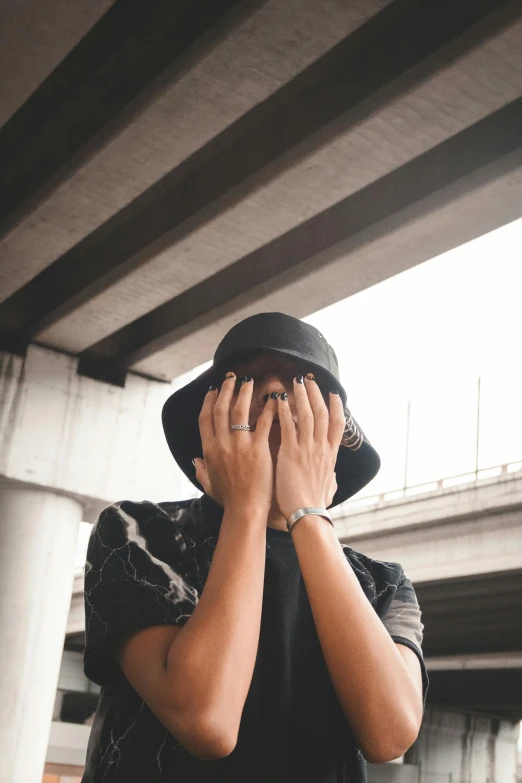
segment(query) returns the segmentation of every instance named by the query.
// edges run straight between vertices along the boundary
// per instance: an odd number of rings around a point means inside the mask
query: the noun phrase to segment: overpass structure
[[[9,694],[9,707],[0,714],[0,779],[35,783],[41,779],[69,612],[78,525],[117,497],[157,496],[157,488],[178,480],[159,429],[158,411],[173,378],[210,359],[216,343],[234,323],[258,311],[280,310],[302,318],[522,215],[522,8],[518,0],[369,0],[365,3],[304,0],[195,0],[191,3],[29,0],[2,8],[2,81],[0,85],[0,402],[0,623],[11,632],[0,640],[0,688]],[[449,589],[451,579],[468,579],[456,592],[472,595],[471,580],[486,576],[454,574],[440,562]],[[430,583],[417,579],[420,597],[429,613]],[[509,595],[507,570],[490,589]],[[160,466],[152,475],[145,454],[157,454]],[[380,546],[376,537],[363,541],[369,548]]]

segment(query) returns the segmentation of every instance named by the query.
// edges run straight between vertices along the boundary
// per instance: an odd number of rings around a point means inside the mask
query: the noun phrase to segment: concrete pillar
[[[0,781],[12,783],[41,783],[49,738],[73,582],[76,545],[83,507],[78,499],[53,491],[2,479],[0,486],[0,690],[2,697],[0,716]]]
[[[517,746],[520,729],[519,723],[488,716],[433,707],[426,708],[419,736],[413,746],[405,753],[405,762],[419,766],[421,781],[457,781],[461,783],[516,783]]]

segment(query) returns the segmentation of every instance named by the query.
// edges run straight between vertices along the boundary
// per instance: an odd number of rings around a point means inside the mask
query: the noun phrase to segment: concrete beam
[[[470,710],[501,718],[509,715],[509,719],[514,721],[522,719],[522,668],[506,668],[495,670],[432,670],[429,675],[429,704],[438,708],[452,707],[453,709],[466,711]]]
[[[336,519],[336,526],[341,541],[375,559],[400,562],[411,580],[417,584],[476,575],[522,570],[522,474],[518,472],[495,479],[444,489],[418,497],[386,502],[375,508],[353,513]]]
[[[150,0],[146,3],[116,2],[68,54],[0,131],[0,146],[5,152],[0,158],[3,175],[0,190],[0,234],[4,234],[102,143],[115,134],[128,118],[123,111],[129,107],[135,112],[137,98],[144,104],[156,86],[155,81],[167,67],[171,68],[170,79],[176,78],[174,66],[180,71],[187,66],[187,58],[197,41],[199,57],[236,21],[232,16],[225,18],[239,4],[239,0],[200,0],[188,4],[168,3]],[[243,11],[255,3],[243,3]]]
[[[59,65],[67,55],[89,31],[110,7],[115,0],[90,0],[89,4],[80,0],[69,0],[65,4],[60,0],[25,0],[22,4],[15,3],[3,8],[2,21],[2,34],[1,70],[3,77],[0,83],[0,127],[4,127],[9,120]]]
[[[347,244],[364,234],[366,243],[385,230],[410,223],[413,213],[421,210],[424,217],[445,203],[483,186],[522,161],[522,99],[514,102],[353,194],[173,298],[90,347],[80,355],[80,373],[112,382],[124,377],[126,370],[180,339],[204,321],[216,322],[216,311],[236,300],[251,301],[261,286],[266,297],[267,291],[278,291],[282,281],[290,275],[296,280],[313,265],[317,273],[323,266],[344,255]],[[482,226],[476,222],[477,231],[482,233]]]
[[[372,111],[412,86],[412,80],[421,81],[426,78],[426,69],[439,67],[441,63],[429,60],[428,56],[453,40],[462,55],[461,34],[492,11],[494,16],[480,28],[482,37],[489,37],[500,22],[507,24],[501,3],[493,0],[459,0],[449,8],[420,0],[396,0],[262,104],[253,109],[46,269],[11,297],[0,311],[4,336],[10,335],[10,350],[19,350],[30,339],[147,261],[168,243],[188,234],[275,174],[296,159],[301,159],[358,120],[362,112],[368,111],[370,95]],[[477,46],[479,32],[465,44]],[[358,79],[347,78],[352,73],[358,73]]]
[[[0,353],[0,478],[30,486],[44,487],[75,497],[88,506],[83,519],[92,522],[103,507],[118,499],[169,498],[188,498],[199,494],[174,462],[164,437],[160,414],[163,403],[173,390],[170,385],[129,374],[125,389],[120,389],[77,375],[77,358],[32,345],[25,358]]]
[[[424,656],[427,671],[483,670],[514,669],[522,669],[522,652],[513,652],[509,651],[489,654],[476,654],[456,656]]]

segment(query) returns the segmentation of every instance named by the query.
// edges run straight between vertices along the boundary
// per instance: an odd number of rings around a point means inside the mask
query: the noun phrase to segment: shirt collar
[[[222,506],[208,494],[204,493],[201,497],[201,506],[205,518],[209,520],[221,523],[223,517],[224,511]]]

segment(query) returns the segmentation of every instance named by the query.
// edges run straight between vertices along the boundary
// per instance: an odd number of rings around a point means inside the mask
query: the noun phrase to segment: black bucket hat
[[[269,312],[255,314],[234,325],[220,342],[214,354],[212,366],[189,383],[172,394],[164,404],[162,412],[163,426],[168,445],[175,460],[188,479],[201,491],[206,492],[197,479],[193,457],[203,457],[198,418],[209,385],[219,386],[232,360],[238,361],[255,351],[270,351],[304,361],[310,366],[320,387],[339,390],[345,413],[346,425],[339,448],[335,467],[336,479],[338,487],[329,509],[353,496],[373,479],[380,469],[381,459],[348,409],[346,392],[340,382],[338,363],[335,352],[320,332],[313,326],[284,313]]]

